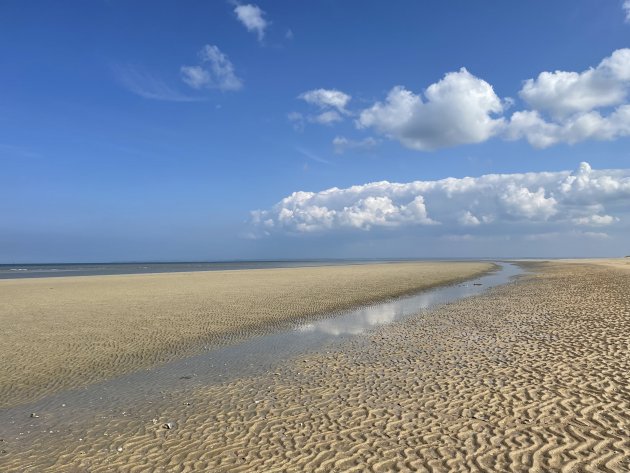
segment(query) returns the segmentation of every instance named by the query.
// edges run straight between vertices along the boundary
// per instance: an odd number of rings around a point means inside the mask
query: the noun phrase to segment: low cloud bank
[[[599,234],[605,234],[604,230],[623,221],[630,202],[630,169],[593,170],[588,163],[581,163],[577,170],[571,171],[512,174],[491,174],[478,177],[450,178],[434,181],[416,181],[408,183],[375,182],[343,189],[333,188],[317,192],[297,191],[286,197],[269,209],[252,211],[252,225],[258,235],[324,233],[362,231],[382,229],[422,232],[430,229],[444,235],[463,233],[468,235],[485,228],[495,233],[518,231],[520,235],[537,234],[551,226],[558,231],[587,231],[591,227]]]

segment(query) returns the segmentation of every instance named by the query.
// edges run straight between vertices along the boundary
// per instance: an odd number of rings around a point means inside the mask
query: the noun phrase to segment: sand
[[[27,451],[5,453],[5,471],[69,472],[142,471],[195,472],[355,471],[484,472],[629,472],[630,468],[630,271],[597,264],[526,263],[535,273],[484,295],[457,302],[352,339],[329,351],[285,362],[279,370],[269,373],[200,388],[183,399],[172,398],[168,403],[133,406],[134,416],[116,415],[53,432]],[[29,428],[47,430],[46,421],[35,420]],[[162,427],[163,422],[174,422],[172,430]]]
[[[575,264],[591,264],[602,265],[620,269],[630,270],[630,257],[626,257],[624,258],[612,258],[590,259],[566,259],[556,260],[559,262],[563,262]]]
[[[198,352],[206,347],[224,345],[275,329],[297,320],[313,318],[478,275],[493,268],[491,263],[464,262],[432,263],[423,262],[230,271],[0,280],[0,360],[0,409],[28,402],[57,391],[84,385]]]

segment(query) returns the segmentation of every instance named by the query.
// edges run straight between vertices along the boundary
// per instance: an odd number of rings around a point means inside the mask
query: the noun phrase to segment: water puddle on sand
[[[525,271],[512,263],[497,263],[499,269],[481,277],[457,284],[435,288],[418,294],[368,306],[312,322],[296,324],[294,327],[225,347],[209,350],[199,355],[77,389],[57,393],[31,404],[0,410],[0,438],[11,441],[14,447],[33,445],[39,436],[80,427],[89,419],[108,419],[128,414],[138,403],[159,405],[175,395],[179,398],[201,386],[271,370],[274,366],[294,356],[315,352],[379,326],[388,324],[441,305],[480,294],[490,288],[506,284]]]

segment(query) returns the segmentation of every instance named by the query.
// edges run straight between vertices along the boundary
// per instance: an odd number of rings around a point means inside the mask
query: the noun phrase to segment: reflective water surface
[[[329,318],[296,327],[296,331],[301,334],[321,333],[335,336],[359,334],[375,326],[390,323],[429,308],[478,294],[491,287],[506,283],[513,277],[522,273],[522,269],[514,264],[502,263],[497,263],[501,269],[480,278],[456,285],[440,287],[408,297],[398,299],[358,309],[339,317]]]

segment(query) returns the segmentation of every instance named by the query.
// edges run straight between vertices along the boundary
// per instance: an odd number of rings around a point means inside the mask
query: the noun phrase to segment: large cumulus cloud
[[[252,223],[259,234],[281,234],[327,233],[343,231],[367,231],[375,229],[413,229],[417,232],[430,229],[444,234],[469,233],[485,228],[496,232],[518,227],[520,232],[536,234],[542,229],[574,230],[596,226],[600,235],[602,227],[620,224],[630,203],[630,169],[610,170],[593,170],[588,163],[581,163],[578,169],[573,171],[508,174],[492,174],[479,177],[449,178],[433,181],[416,181],[407,183],[375,182],[343,189],[333,188],[318,192],[294,192],[269,209],[252,211]]]
[[[429,86],[424,93],[424,97],[399,86],[392,89],[384,102],[378,102],[360,113],[357,123],[362,128],[373,128],[384,135],[398,140],[409,148],[420,150],[428,150],[460,144],[482,142],[495,135],[503,128],[504,118],[493,118],[504,110],[504,105],[494,91],[491,85],[469,73],[463,68],[459,71],[446,74],[442,80]]]
[[[562,143],[574,144],[586,140],[612,140],[630,135],[630,48],[616,50],[597,65],[580,72],[559,70],[540,72],[537,77],[526,79],[518,92],[522,109],[508,113],[516,101],[498,96],[490,83],[463,68],[456,72],[447,73],[442,79],[430,85],[422,92],[415,92],[404,86],[397,86],[391,89],[384,100],[378,100],[366,108],[355,110],[346,109],[350,96],[340,91],[320,89],[303,93],[300,97],[320,107],[328,106],[328,111],[309,121],[327,124],[342,121],[342,114],[356,116],[356,127],[360,130],[368,130],[397,141],[408,148],[423,151],[474,143],[480,143],[495,137],[511,140],[525,139],[535,148],[543,148]]]
[[[630,83],[630,49],[620,49],[601,61],[597,67],[588,69],[582,72],[557,71],[553,72],[543,72],[535,79],[526,80],[519,94],[531,108],[541,111],[548,111],[553,117],[562,118],[580,112],[586,112],[596,108],[619,105],[625,101]]]
[[[524,84],[519,95],[531,109],[513,113],[505,136],[510,139],[526,138],[533,146],[543,148],[562,142],[573,144],[587,139],[608,140],[630,135],[630,106],[627,102],[630,85],[630,49],[620,49],[601,61],[597,66],[578,73],[569,71],[542,72],[536,79],[528,79]]]

